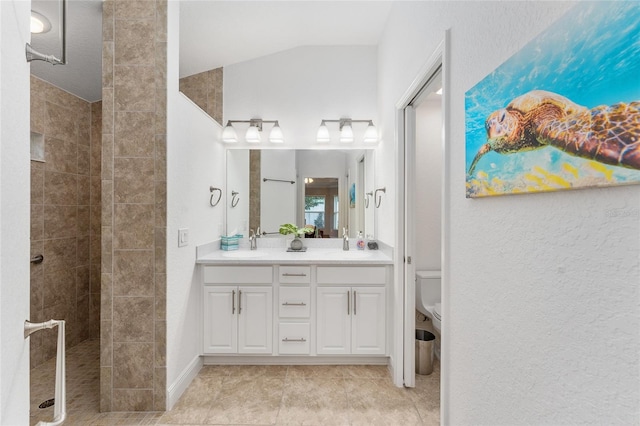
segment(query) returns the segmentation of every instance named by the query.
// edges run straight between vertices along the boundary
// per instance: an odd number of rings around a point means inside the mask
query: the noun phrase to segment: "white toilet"
[[[441,270],[435,271],[416,271],[416,309],[427,317],[433,322],[433,326],[437,333],[441,334]]]

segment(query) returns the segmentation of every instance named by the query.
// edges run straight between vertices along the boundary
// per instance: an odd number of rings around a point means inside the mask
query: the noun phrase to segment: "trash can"
[[[415,373],[422,375],[428,375],[432,373],[433,369],[434,346],[435,340],[435,335],[425,330],[416,330],[415,351]]]

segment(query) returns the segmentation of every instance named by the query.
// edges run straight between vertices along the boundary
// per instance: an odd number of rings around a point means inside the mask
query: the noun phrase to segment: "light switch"
[[[185,228],[183,229],[179,229],[178,243],[178,247],[183,247],[188,245],[189,236],[188,231],[189,230]]]

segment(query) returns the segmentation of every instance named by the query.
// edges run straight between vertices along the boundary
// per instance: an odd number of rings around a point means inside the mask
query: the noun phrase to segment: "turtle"
[[[469,168],[468,175],[472,175],[478,162],[482,156],[491,151],[503,154],[509,154],[539,149],[548,146],[552,146],[574,156],[592,160],[605,164],[640,170],[640,102],[620,103],[609,106],[598,106],[590,109],[579,105],[556,93],[540,90],[533,90],[512,100],[505,108],[497,110],[490,114],[485,123],[488,142],[479,149]]]

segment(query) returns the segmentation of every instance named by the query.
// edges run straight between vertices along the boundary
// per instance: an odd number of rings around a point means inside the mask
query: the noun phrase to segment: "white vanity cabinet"
[[[273,310],[272,267],[230,267],[204,267],[203,354],[272,354],[273,318]],[[219,285],[221,284],[237,284],[235,285]]]
[[[368,355],[384,355],[386,351],[386,268],[382,267],[318,267],[317,274],[318,288],[317,286],[316,350],[318,355],[343,355],[347,354]]]
[[[310,336],[311,307],[311,266],[279,266],[278,271],[278,286],[279,290],[278,305],[278,353],[282,355],[310,355]]]

